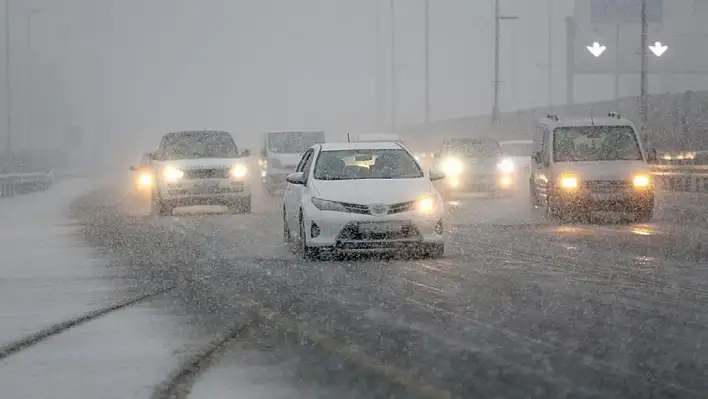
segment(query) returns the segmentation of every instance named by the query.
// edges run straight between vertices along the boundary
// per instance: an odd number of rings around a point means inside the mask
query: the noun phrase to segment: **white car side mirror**
[[[297,173],[292,173],[288,175],[287,174],[286,180],[287,182],[292,184],[303,185],[305,182],[305,177],[303,172],[295,172]]]
[[[429,171],[429,178],[431,181],[435,181],[444,179],[446,176],[444,172],[434,169],[433,169]]]

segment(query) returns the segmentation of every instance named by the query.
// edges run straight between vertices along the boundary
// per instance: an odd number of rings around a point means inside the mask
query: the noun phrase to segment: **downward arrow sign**
[[[602,45],[600,45],[600,43],[596,41],[597,42],[593,42],[592,46],[586,46],[586,48],[593,56],[598,57],[602,55],[605,51],[606,50],[606,46]]]
[[[657,57],[661,57],[668,49],[668,46],[663,44],[659,41],[657,41],[653,46],[649,46],[649,48]]]

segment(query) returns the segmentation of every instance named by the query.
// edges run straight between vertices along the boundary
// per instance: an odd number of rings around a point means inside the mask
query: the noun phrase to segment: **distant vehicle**
[[[138,175],[139,183],[145,186],[151,185],[151,194],[152,212],[163,216],[170,215],[175,207],[193,205],[224,205],[234,212],[251,212],[251,193],[247,181],[248,169],[245,162],[240,158],[250,155],[250,151],[239,152],[231,135],[225,131],[204,131],[184,131],[168,133],[162,137],[158,150],[148,155],[153,174],[151,179],[144,175]],[[132,170],[140,171],[146,168],[131,167]]]
[[[654,186],[648,163],[653,157],[646,155],[633,123],[612,112],[608,117],[561,120],[553,114],[539,121],[534,138],[535,148],[530,186],[532,206],[544,208],[547,217],[564,219],[588,213],[594,210],[615,211],[634,214],[636,220],[643,222],[651,220],[654,207]]]
[[[444,203],[431,181],[442,179],[443,175],[432,171],[428,178],[408,150],[398,143],[386,142],[368,143],[336,143],[317,145],[307,151],[300,161],[295,172],[287,177],[288,185],[285,192],[283,210],[283,232],[286,242],[296,242],[302,256],[312,258],[324,251],[411,251],[434,257],[442,256],[444,251],[443,221]]]
[[[440,190],[447,194],[467,192],[487,192],[493,197],[508,195],[513,192],[516,178],[516,166],[510,158],[504,156],[498,141],[491,139],[451,138],[444,141],[442,149],[436,156],[436,168],[442,171],[447,175]]]
[[[262,144],[260,164],[261,164],[261,176],[264,183],[269,194],[274,195],[280,190],[284,189],[286,184],[286,176],[294,171],[303,154],[307,149],[316,144],[320,144],[325,142],[325,132],[322,130],[315,130],[295,129],[293,130],[271,131],[265,133]]]
[[[392,142],[397,143],[404,144],[404,140],[400,135],[391,133],[363,133],[359,134],[350,134],[350,142]]]
[[[516,170],[519,175],[528,176],[531,171],[533,147],[534,149],[533,140],[507,140],[500,142],[501,149],[504,156],[512,161]]]

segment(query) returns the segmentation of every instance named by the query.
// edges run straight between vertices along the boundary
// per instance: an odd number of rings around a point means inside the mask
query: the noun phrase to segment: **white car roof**
[[[373,149],[371,150],[386,149],[400,149],[404,148],[399,144],[394,142],[385,142],[365,142],[343,143],[326,143],[320,145],[322,151],[352,150]]]
[[[508,140],[504,141],[500,141],[499,145],[504,145],[523,144],[532,144],[534,143],[533,140]]]
[[[571,127],[594,126],[625,126],[634,127],[633,123],[627,119],[608,117],[596,117],[594,118],[589,117],[585,118],[563,119],[558,120],[544,119],[544,123],[550,126],[557,127]]]
[[[271,130],[265,131],[265,134],[286,133],[315,133],[324,132],[324,129],[284,129],[280,130]]]

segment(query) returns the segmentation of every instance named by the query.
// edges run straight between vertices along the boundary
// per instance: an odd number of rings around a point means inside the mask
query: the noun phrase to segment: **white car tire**
[[[436,259],[441,258],[444,256],[445,247],[443,242],[438,244],[428,244],[426,248],[425,247],[425,252],[424,254],[426,258]]]
[[[292,238],[288,224],[287,219],[287,217],[285,209],[283,209],[283,221],[282,219],[283,227],[283,242],[286,244],[291,244],[292,242]]]
[[[301,213],[299,218],[298,251],[301,257],[308,260],[314,260],[318,258],[319,254],[318,248],[311,247],[307,245],[306,231],[302,213]]]

